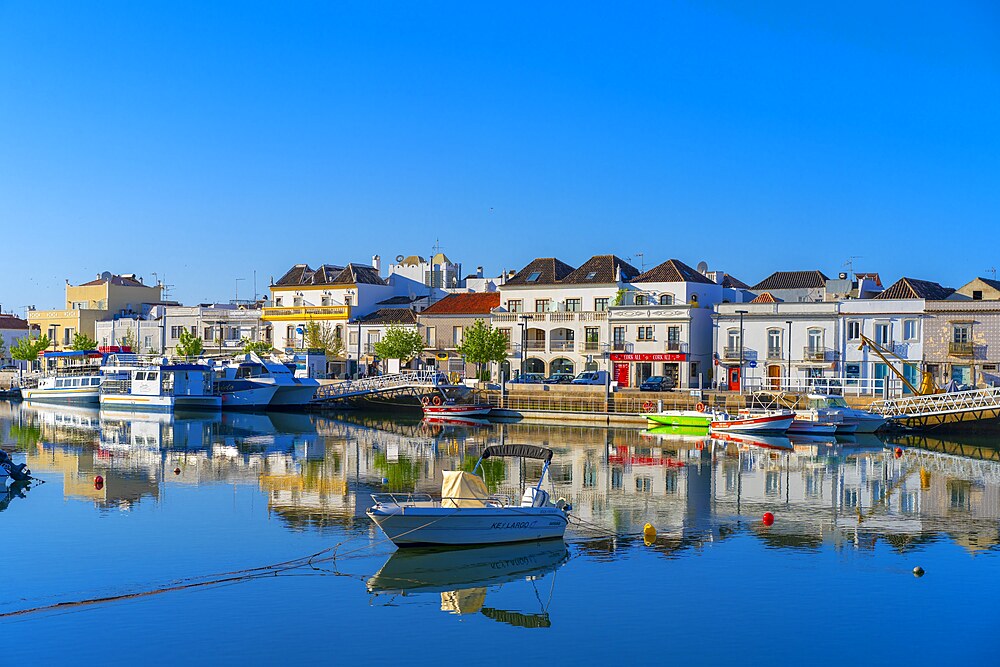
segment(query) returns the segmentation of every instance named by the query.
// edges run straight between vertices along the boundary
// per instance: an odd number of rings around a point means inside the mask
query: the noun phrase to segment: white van
[[[572,382],[572,384],[585,385],[607,385],[608,373],[607,371],[586,371],[579,374]]]

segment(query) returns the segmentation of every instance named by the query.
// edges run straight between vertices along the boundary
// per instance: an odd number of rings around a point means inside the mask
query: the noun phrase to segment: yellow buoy
[[[643,530],[643,535],[645,539],[650,540],[654,540],[656,537],[656,531],[654,527],[650,523],[646,523]]]
[[[931,474],[925,467],[921,467],[920,472],[920,481],[921,489],[926,490],[930,488],[930,480]]]

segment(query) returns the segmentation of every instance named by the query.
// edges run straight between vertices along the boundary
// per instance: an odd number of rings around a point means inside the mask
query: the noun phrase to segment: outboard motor
[[[25,464],[15,464],[5,451],[0,450],[0,467],[13,481],[18,482],[28,481],[32,479],[30,471]]]

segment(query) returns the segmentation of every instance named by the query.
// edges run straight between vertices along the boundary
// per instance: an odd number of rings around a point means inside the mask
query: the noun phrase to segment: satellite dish
[[[704,274],[708,271],[708,264],[704,261],[700,261],[697,265],[696,269],[699,273]]]
[[[101,280],[104,281],[109,281],[112,279],[113,275],[110,271],[105,271],[101,273]]]
[[[402,261],[404,258],[405,257],[401,254],[400,254],[396,256],[395,260],[397,263],[402,262]]]

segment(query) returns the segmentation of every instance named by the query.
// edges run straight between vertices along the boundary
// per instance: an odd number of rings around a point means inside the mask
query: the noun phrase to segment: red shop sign
[[[681,362],[686,360],[686,353],[610,353],[610,360],[614,362]]]

